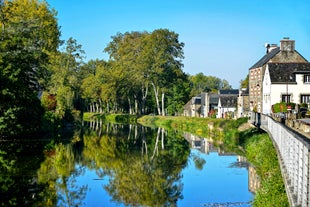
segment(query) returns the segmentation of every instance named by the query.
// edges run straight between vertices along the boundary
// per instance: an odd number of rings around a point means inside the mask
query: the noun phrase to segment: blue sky
[[[265,54],[265,42],[278,44],[283,37],[288,37],[296,41],[296,50],[310,61],[310,0],[304,0],[46,0],[58,13],[57,17],[63,40],[73,37],[81,44],[86,53],[86,60],[98,58],[108,60],[108,55],[102,52],[115,34],[135,31],[146,31],[151,32],[156,29],[165,28],[179,34],[179,40],[185,43],[184,52],[185,58],[183,71],[189,74],[194,75],[200,72],[227,80],[235,88],[239,87],[240,80],[245,78],[249,68]]]

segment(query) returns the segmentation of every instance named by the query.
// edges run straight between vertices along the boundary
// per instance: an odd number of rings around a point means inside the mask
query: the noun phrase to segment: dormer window
[[[305,74],[304,77],[304,83],[310,83],[310,74]]]

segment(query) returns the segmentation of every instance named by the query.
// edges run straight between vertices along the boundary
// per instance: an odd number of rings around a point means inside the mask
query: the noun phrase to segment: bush
[[[272,112],[274,113],[287,112],[287,107],[286,103],[282,102],[281,103],[277,103],[273,105],[272,106]]]

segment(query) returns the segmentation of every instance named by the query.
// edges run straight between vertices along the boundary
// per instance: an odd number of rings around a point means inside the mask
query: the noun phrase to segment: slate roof
[[[278,47],[272,50],[261,58],[261,59],[257,62],[251,67],[249,68],[252,69],[262,67],[264,65],[272,58],[277,54],[280,52],[280,47]]]
[[[234,89],[230,90],[219,90],[219,94],[233,94],[238,95],[239,94],[239,90],[237,89]]]
[[[209,103],[212,104],[216,104],[217,105],[218,104],[219,96],[218,94],[210,94]]]
[[[268,63],[268,67],[271,81],[273,83],[294,83],[296,82],[295,78],[295,74],[310,74],[310,63]],[[290,80],[290,76],[292,77]]]
[[[221,106],[225,108],[232,108],[237,106],[237,96],[231,95],[223,95],[219,97],[221,102]]]

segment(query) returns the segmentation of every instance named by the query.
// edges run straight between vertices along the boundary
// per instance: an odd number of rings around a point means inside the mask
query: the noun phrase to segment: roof
[[[230,90],[219,90],[219,94],[233,94],[238,95],[239,94],[239,90],[237,89],[234,89]]]
[[[218,94],[210,94],[209,97],[209,103],[212,104],[216,104],[217,105],[218,104],[219,96]]]
[[[268,63],[268,67],[271,81],[271,83],[292,83],[296,82],[295,78],[295,74],[302,74],[306,73],[310,74],[310,63]],[[290,77],[291,75],[291,79]]]
[[[237,96],[231,95],[221,95],[219,98],[221,102],[221,106],[227,108],[232,108],[237,106]]]
[[[263,66],[264,65],[277,54],[280,52],[280,47],[278,47],[272,50],[261,58],[260,60],[253,65],[250,69],[258,68]]]

